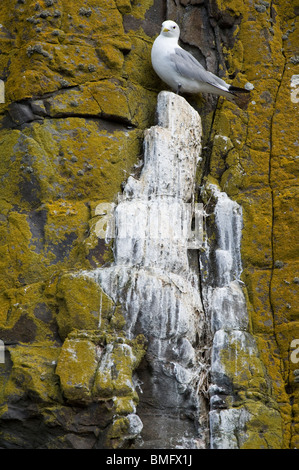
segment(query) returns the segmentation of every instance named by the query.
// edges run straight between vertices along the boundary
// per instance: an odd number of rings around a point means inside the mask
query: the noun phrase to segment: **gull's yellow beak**
[[[164,32],[169,32],[170,30],[168,28],[164,28],[163,31]]]

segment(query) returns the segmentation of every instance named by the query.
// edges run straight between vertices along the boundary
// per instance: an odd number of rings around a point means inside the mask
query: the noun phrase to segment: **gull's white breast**
[[[154,42],[151,53],[151,57],[152,65],[155,71],[160,78],[172,88],[176,91],[180,82],[180,76],[176,71],[173,63],[170,58],[170,55],[174,53],[175,46],[177,48],[177,39],[167,38],[163,38],[163,36],[158,36]]]

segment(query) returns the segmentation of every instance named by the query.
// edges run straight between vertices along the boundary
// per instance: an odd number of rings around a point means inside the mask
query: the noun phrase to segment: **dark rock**
[[[15,124],[20,125],[33,121],[35,117],[33,113],[29,104],[15,102],[10,105],[9,110],[9,114],[12,120]]]
[[[18,342],[29,343],[34,342],[37,328],[33,320],[26,314],[26,313],[22,315],[11,329],[0,329],[0,336],[2,340],[6,344],[13,344]]]

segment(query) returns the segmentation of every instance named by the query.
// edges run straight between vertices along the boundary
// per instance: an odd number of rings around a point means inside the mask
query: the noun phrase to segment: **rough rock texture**
[[[150,128],[145,135],[144,165],[139,179],[129,178],[114,214],[115,222],[115,263],[110,267],[99,268],[85,274],[94,278],[115,303],[123,304],[125,323],[124,329],[128,338],[134,338],[138,333],[147,338],[147,350],[143,364],[137,373],[141,391],[138,412],[144,426],[138,446],[144,448],[205,448],[207,444],[207,417],[206,404],[199,391],[199,385],[202,375],[205,371],[203,362],[204,350],[205,324],[198,285],[198,272],[194,273],[189,261],[190,246],[194,247],[191,226],[195,211],[190,202],[194,193],[197,167],[201,150],[201,124],[199,115],[184,98],[168,92],[161,92],[158,97],[157,110],[157,125]]]
[[[148,15],[147,25],[151,24],[153,13],[151,0],[138,7],[129,1],[100,0],[76,2],[63,0],[1,2],[0,16],[0,78],[5,82],[5,102],[1,107],[0,153],[1,199],[1,285],[0,337],[6,346],[6,363],[0,365],[1,425],[1,447],[43,447],[82,448],[123,446],[141,430],[134,417],[137,400],[132,374],[142,356],[140,346],[126,342],[122,332],[123,319],[120,305],[115,305],[95,283],[76,274],[77,269],[98,267],[111,259],[111,250],[98,235],[103,213],[97,209],[105,201],[112,202],[141,154],[144,127],[152,123],[155,107],[154,76],[149,63],[142,58],[149,54],[151,41],[140,26]],[[114,372],[105,386],[98,370],[118,361]],[[136,31],[129,27],[125,32],[125,18],[133,18]],[[80,378],[82,357],[87,367]],[[138,69],[140,62],[143,68],[142,75]]]
[[[243,266],[242,279],[246,286],[248,294],[247,303],[250,316],[250,329],[253,334],[263,362],[270,380],[270,395],[273,400],[273,419],[256,418],[246,425],[249,437],[259,424],[266,423],[263,434],[257,440],[251,439],[243,443],[243,447],[298,447],[298,386],[294,373],[299,365],[290,360],[290,344],[298,335],[298,312],[295,301],[297,288],[296,270],[297,262],[296,234],[297,230],[295,217],[296,193],[295,164],[298,146],[295,115],[299,109],[291,85],[293,76],[298,74],[298,61],[295,55],[298,48],[298,23],[296,7],[286,2],[258,2],[253,4],[245,2],[216,2],[211,5],[215,21],[214,26],[217,50],[222,49],[227,71],[233,78],[237,74],[234,84],[243,83],[247,80],[253,84],[252,101],[246,114],[226,102],[221,103],[213,115],[213,123],[208,141],[206,174],[218,181],[221,188],[243,208],[243,223],[241,253]],[[282,418],[282,442],[276,438],[280,434],[277,410]],[[248,395],[256,396],[252,387],[246,386]],[[264,438],[265,434],[273,430],[272,439]],[[207,213],[211,212],[207,198]],[[253,402],[249,405],[259,407],[258,403]]]
[[[205,190],[215,206],[213,212],[215,219],[213,225],[216,243],[211,243],[211,235],[206,240],[205,250],[201,256],[202,292],[206,315],[211,330],[212,342],[210,365],[210,447],[214,449],[263,448],[280,448],[283,443],[283,422],[278,409],[278,405],[272,393],[271,379],[263,362],[257,346],[257,342],[249,323],[248,309],[246,304],[247,288],[241,280],[242,271],[241,246],[243,219],[242,208],[232,200],[214,184],[206,183]]]
[[[146,435],[148,426],[137,417],[147,412],[136,376],[150,373],[145,359],[147,338],[127,336],[124,305],[113,300],[92,277],[79,273],[95,271],[113,261],[112,245],[102,236],[106,231],[107,213],[117,202],[117,194],[130,175],[139,178],[144,130],[153,126],[158,92],[166,88],[155,76],[150,64],[150,48],[163,20],[172,18],[181,25],[183,44],[210,70],[239,87],[249,81],[254,87],[248,111],[244,112],[231,103],[208,96],[186,98],[200,114],[203,127],[203,159],[199,168],[194,199],[205,204],[206,251],[198,259],[188,257],[199,277],[207,330],[206,347],[211,349],[211,373],[203,381],[201,390],[209,388],[210,422],[206,430],[210,437],[207,447],[298,448],[299,415],[298,354],[291,355],[295,338],[299,338],[299,317],[296,308],[297,276],[296,177],[298,90],[298,5],[287,0],[246,2],[236,0],[180,1],[132,0],[2,0],[0,12],[0,78],[5,84],[5,101],[0,106],[0,264],[0,338],[5,344],[5,364],[0,363],[0,448],[56,448],[129,447],[140,434]],[[223,246],[217,218],[218,203],[225,197],[229,206],[236,202],[237,214],[242,213],[242,234],[240,247],[236,242],[232,261]],[[227,274],[236,268],[236,259],[241,262],[241,283]],[[234,305],[241,305],[243,314],[236,316]]]

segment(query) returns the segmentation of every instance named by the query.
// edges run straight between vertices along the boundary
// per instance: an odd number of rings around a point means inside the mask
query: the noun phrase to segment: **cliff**
[[[0,210],[0,339],[5,347],[5,358],[0,354],[0,448],[119,448],[123,447],[188,448],[298,448],[298,367],[299,319],[296,307],[297,278],[296,176],[298,91],[298,18],[295,4],[284,1],[230,2],[223,0],[166,2],[123,0],[93,0],[77,2],[62,0],[2,0],[0,15],[0,82],[5,94],[0,101]],[[207,68],[237,86],[252,83],[252,99],[246,112],[225,100],[210,96],[182,97],[160,91],[165,89],[150,65],[150,48],[166,17],[180,23],[182,44]],[[202,207],[201,226],[194,245],[179,228],[179,222],[194,222],[196,207]],[[159,237],[147,236],[159,220]]]

